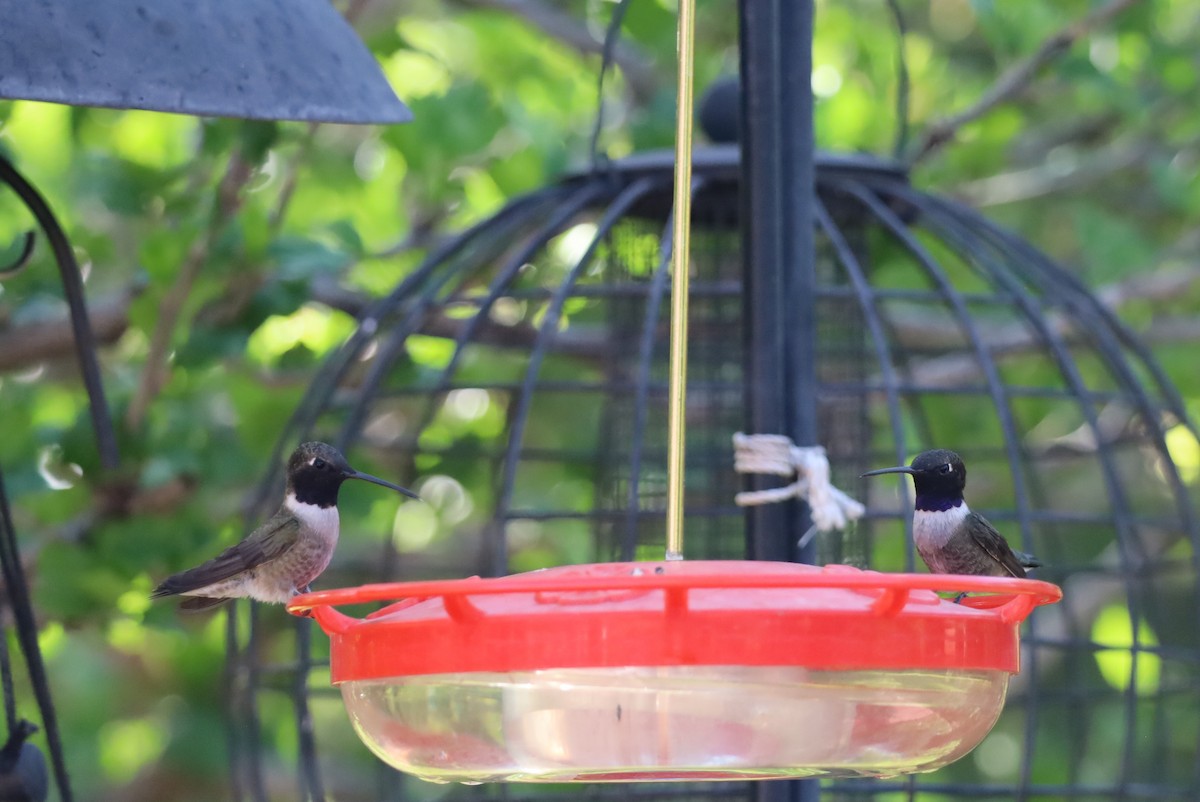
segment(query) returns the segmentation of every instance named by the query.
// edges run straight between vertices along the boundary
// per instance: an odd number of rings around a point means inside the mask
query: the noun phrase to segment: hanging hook
[[[893,18],[897,40],[897,62],[896,69],[897,75],[896,108],[895,113],[897,126],[893,148],[893,158],[899,160],[903,159],[908,146],[911,108],[910,91],[910,78],[907,57],[905,51],[906,22],[897,0],[887,0],[887,4]]]
[[[22,236],[24,240],[19,253],[16,258],[10,265],[4,266],[0,266],[0,280],[4,280],[16,276],[28,263],[33,251],[35,242],[35,233],[32,231],[27,231]]]
[[[611,69],[615,54],[616,46],[620,36],[622,23],[629,5],[629,0],[621,0],[613,9],[605,35],[602,48],[602,56],[597,85],[597,107],[590,144],[591,165],[593,172],[598,172],[602,166],[610,169],[611,165],[608,155],[601,152],[599,141],[603,130],[604,102],[603,90],[606,76]]]
[[[0,184],[6,184],[11,188],[34,217],[46,237],[58,266],[70,315],[83,382],[89,398],[89,405],[101,463],[105,468],[114,469],[120,463],[116,436],[101,380],[95,340],[88,317],[81,273],[73,251],[65,233],[46,201],[37,190],[14,166],[8,159],[0,154]],[[26,253],[14,268],[6,268],[1,279],[18,268],[23,260],[29,258]],[[27,235],[26,250],[32,247],[32,239]]]

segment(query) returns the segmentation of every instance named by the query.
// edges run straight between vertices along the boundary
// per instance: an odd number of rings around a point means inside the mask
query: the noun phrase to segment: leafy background
[[[25,272],[0,284],[0,454],[26,561],[75,784],[86,799],[223,799],[227,768],[219,679],[224,659],[224,618],[180,620],[170,605],[151,605],[146,596],[158,578],[204,558],[242,536],[245,496],[318,363],[353,327],[334,299],[347,290],[372,297],[390,289],[441,235],[487,217],[508,199],[587,162],[596,104],[599,41],[614,6],[607,0],[364,0],[343,6],[416,121],[391,128],[258,123],[0,101],[0,148],[47,196],[78,250],[102,347],[104,378],[119,426],[124,462],[116,476],[100,472],[75,363],[62,336],[43,348],[34,333],[67,331],[56,270],[42,246]],[[1104,291],[1123,319],[1147,338],[1195,412],[1200,389],[1193,353],[1199,333],[1200,108],[1195,102],[1200,55],[1200,11],[1188,0],[1107,3],[903,0],[911,124],[904,153],[917,155],[914,184],[971,201]],[[823,149],[892,154],[902,127],[896,115],[898,41],[888,5],[864,0],[818,1],[813,81],[818,142]],[[605,88],[606,118],[600,146],[611,157],[670,144],[673,127],[674,6],[666,0],[639,0],[630,6],[613,76]],[[699,4],[697,86],[737,69],[734,3]],[[1009,68],[1024,63],[1063,29],[1081,35],[1051,55],[1019,90],[923,151],[938,122],[976,103]],[[282,706],[265,714],[279,754],[279,789],[291,782],[290,712]],[[0,249],[31,225],[10,193],[0,193]],[[363,520],[392,521],[397,508],[356,494],[349,504]],[[1194,483],[1200,456],[1193,440],[1175,438],[1176,455]],[[332,706],[321,719],[343,730],[332,749],[363,756]],[[32,716],[33,705],[22,684],[21,710]],[[499,425],[470,411],[472,426]]]

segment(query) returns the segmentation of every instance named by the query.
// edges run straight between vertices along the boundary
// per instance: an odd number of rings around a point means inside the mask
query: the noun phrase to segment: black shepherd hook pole
[[[67,237],[42,196],[4,157],[0,155],[0,181],[10,186],[34,216],[49,242],[58,265],[73,328],[76,351],[87,393],[101,464],[107,469],[115,469],[119,463],[117,441],[102,386],[94,339],[87,312],[80,270]],[[51,763],[62,801],[70,802],[73,798],[61,742],[58,724],[44,664],[38,644],[37,626],[21,561],[11,514],[0,473],[0,569],[14,617],[17,637],[27,664],[35,698],[40,711],[50,752]],[[27,234],[20,254],[12,265],[0,266],[1,277],[13,276],[28,260],[32,252],[33,234]],[[6,709],[12,706],[11,700],[5,700]],[[14,727],[14,720],[10,715],[9,726]]]
[[[813,30],[813,0],[739,0],[741,95],[742,226],[745,260],[744,310],[746,430],[756,434],[784,434],[799,446],[817,445],[815,262],[813,202],[815,187],[813,110],[811,87],[811,54]],[[797,499],[788,502],[751,507],[748,511],[748,554],[755,559],[813,562],[813,544],[800,549],[799,540],[811,524],[808,507]],[[816,780],[757,784],[758,802],[812,802],[821,793]],[[749,480],[754,490],[780,484],[775,477],[754,477]]]
[[[73,329],[77,357],[87,393],[101,464],[107,469],[115,469],[120,462],[116,438],[106,398],[103,391],[96,353],[96,346],[87,311],[81,274],[71,246],[63,230],[46,202],[34,186],[27,181],[6,158],[0,155],[0,182],[9,185],[35,217],[52,249],[58,266]],[[27,235],[25,251],[18,260],[18,265],[28,258],[33,239]]]

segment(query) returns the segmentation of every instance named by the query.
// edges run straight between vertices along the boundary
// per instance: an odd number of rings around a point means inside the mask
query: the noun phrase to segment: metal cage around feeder
[[[863,499],[869,487],[855,478],[868,468],[905,461],[924,448],[958,446],[970,467],[969,497],[1015,544],[1047,562],[1038,577],[1064,586],[1066,602],[1036,615],[1024,636],[1023,667],[980,763],[967,759],[937,774],[900,780],[831,780],[822,785],[822,799],[869,799],[899,791],[980,798],[1051,797],[1191,799],[1200,791],[1193,722],[1200,716],[1196,615],[1198,532],[1185,488],[1164,444],[1167,430],[1188,425],[1182,404],[1143,345],[1076,279],[1018,238],[962,205],[912,188],[901,168],[876,159],[823,156],[816,159],[815,341],[802,344],[814,355],[817,437],[828,453],[834,483]],[[662,552],[666,462],[665,409],[669,280],[664,254],[673,166],[668,155],[646,154],[574,176],[511,202],[495,215],[436,247],[388,296],[363,312],[356,333],[320,370],[279,444],[318,434],[405,484],[416,482],[454,530],[419,552],[404,549],[390,528],[370,543],[348,535],[319,587],[471,575],[498,576],[547,564],[622,561]],[[745,290],[738,149],[720,146],[694,154],[686,524],[689,558],[736,559],[751,555],[745,512],[731,501],[743,482],[732,470],[732,434],[745,428],[747,402],[778,379],[753,371],[745,331],[757,309]],[[311,724],[344,716],[330,693],[324,643],[301,621],[291,657],[287,629],[252,610],[248,634],[231,615],[231,664],[238,778],[252,798],[262,798],[273,747],[262,735],[262,709],[295,704],[303,793],[319,798],[326,786],[340,798],[405,799],[418,797],[409,780],[391,772],[378,785],[339,767],[346,750]],[[890,571],[914,569],[908,496],[881,485],[856,527],[816,537],[816,560]],[[718,790],[694,785],[639,790],[638,797],[754,796],[751,785],[727,784]],[[1126,622],[1124,641],[1096,623],[1114,612]],[[276,467],[257,494],[265,512],[280,478]],[[1098,763],[1089,757],[1102,741],[1118,759]],[[1127,675],[1112,672],[1111,659],[1126,660]]]

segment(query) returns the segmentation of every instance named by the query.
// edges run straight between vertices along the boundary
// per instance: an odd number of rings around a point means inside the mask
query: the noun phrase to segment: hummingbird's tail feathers
[[[158,585],[152,592],[150,598],[155,599],[183,594],[211,585],[214,581],[213,574],[207,564],[171,576]]]
[[[150,597],[152,600],[180,594],[181,593],[193,589],[179,582],[180,575],[176,574],[163,581],[151,592]]]
[[[151,592],[151,599],[155,599],[182,594],[206,586],[202,584],[198,585],[188,579],[194,574],[196,569],[171,576],[160,584]],[[188,596],[181,602],[180,609],[185,612],[200,612],[222,604],[230,599],[226,598],[199,596]]]
[[[187,597],[180,605],[180,610],[189,613],[193,613],[205,611],[221,605],[231,600],[227,598],[195,597]]]
[[[1014,550],[1014,554],[1017,558],[1022,567],[1031,568],[1041,567],[1045,564],[1040,559],[1030,554]]]

